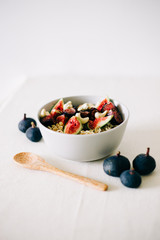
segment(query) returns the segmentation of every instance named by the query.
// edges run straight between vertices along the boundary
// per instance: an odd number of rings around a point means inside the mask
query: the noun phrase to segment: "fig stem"
[[[147,149],[146,156],[150,156],[149,155],[150,148],[148,147]]]
[[[134,175],[134,169],[131,169],[130,171],[130,175]]]
[[[35,128],[35,124],[36,123],[32,122],[31,123],[32,128]]]
[[[120,151],[118,151],[117,154],[118,158],[120,155]]]
[[[26,120],[26,113],[24,113],[24,120]]]

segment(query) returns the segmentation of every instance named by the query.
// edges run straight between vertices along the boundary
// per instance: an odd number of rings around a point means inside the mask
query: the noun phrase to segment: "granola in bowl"
[[[122,123],[123,119],[120,111],[113,101],[107,97],[96,103],[83,103],[79,105],[75,106],[73,104],[70,100],[66,102],[62,99],[61,99],[48,110],[43,108],[40,113],[40,121],[43,125],[49,129],[60,133],[71,134],[83,135],[94,134],[104,132],[116,127]]]

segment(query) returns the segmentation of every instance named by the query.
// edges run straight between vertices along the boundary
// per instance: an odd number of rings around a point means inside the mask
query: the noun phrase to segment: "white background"
[[[25,76],[46,75],[98,76],[135,77],[160,77],[160,1],[156,0],[148,1],[141,0],[135,1],[124,1],[83,0],[79,1],[67,0],[44,0],[30,0],[24,1],[0,0],[0,73],[1,101],[23,80]]]

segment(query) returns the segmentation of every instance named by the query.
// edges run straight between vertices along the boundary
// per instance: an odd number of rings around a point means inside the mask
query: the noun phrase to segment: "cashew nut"
[[[94,107],[94,105],[90,103],[85,103],[81,105],[80,105],[77,110],[79,111],[84,110],[90,109],[90,108]]]
[[[42,109],[40,113],[40,117],[44,117],[49,115],[50,113],[44,109]]]
[[[72,105],[72,103],[73,102],[69,101],[65,104],[64,105],[63,109],[64,107],[64,110],[74,107]]]
[[[105,117],[105,115],[109,112],[107,110],[101,113],[102,112],[96,112],[95,114],[95,118],[98,118]]]
[[[81,113],[76,113],[76,115],[80,120],[82,124],[84,124],[88,122],[89,121],[89,117],[82,118],[80,114]]]

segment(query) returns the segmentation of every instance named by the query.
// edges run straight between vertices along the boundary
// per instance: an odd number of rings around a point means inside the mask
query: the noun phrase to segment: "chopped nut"
[[[98,118],[105,117],[108,112],[107,110],[101,113],[102,112],[96,112],[95,114],[95,118]]]

